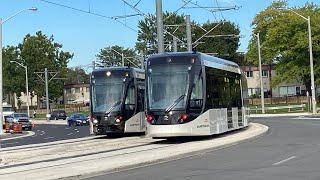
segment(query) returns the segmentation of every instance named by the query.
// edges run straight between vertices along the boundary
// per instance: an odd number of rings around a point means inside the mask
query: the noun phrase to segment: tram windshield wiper
[[[165,111],[166,113],[170,111],[183,99],[186,95],[184,94],[182,95],[178,98],[167,108],[166,109]]]
[[[106,114],[108,114],[117,106],[121,103],[121,101],[117,101],[116,103],[109,108],[106,112]]]

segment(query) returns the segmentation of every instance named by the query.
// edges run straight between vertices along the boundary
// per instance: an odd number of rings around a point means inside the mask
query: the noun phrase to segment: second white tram
[[[151,57],[147,60],[147,68],[146,73],[147,77],[146,84],[146,118],[148,122],[147,133],[152,137],[158,137],[195,136],[203,136],[222,133],[248,126],[249,116],[244,99],[247,97],[247,85],[246,78],[241,72],[239,66],[235,63],[201,53],[186,52],[184,53],[167,53],[155,55]]]

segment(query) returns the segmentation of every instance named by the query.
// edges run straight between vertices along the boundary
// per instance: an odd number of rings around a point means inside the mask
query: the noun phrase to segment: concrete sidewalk
[[[268,127],[260,124],[252,123],[245,129],[208,138],[178,142],[174,143],[165,141],[153,140],[149,138],[142,138],[140,144],[142,145],[134,145],[139,144],[131,141],[126,141],[132,146],[119,148],[114,144],[105,148],[109,149],[113,146],[114,150],[102,151],[85,155],[80,154],[87,149],[81,149],[79,157],[72,153],[73,156],[62,158],[58,158],[46,160],[41,160],[41,156],[38,160],[33,159],[32,163],[27,163],[19,165],[7,166],[2,166],[0,170],[0,179],[39,179],[43,180],[48,179],[55,179],[69,177],[88,177],[97,175],[102,172],[107,172],[140,166],[149,165],[155,163],[168,161],[187,156],[193,156],[205,150],[210,151],[227,147],[237,144],[243,141],[258,137],[264,134],[268,131]],[[56,155],[67,153],[63,147],[61,152],[54,151]]]

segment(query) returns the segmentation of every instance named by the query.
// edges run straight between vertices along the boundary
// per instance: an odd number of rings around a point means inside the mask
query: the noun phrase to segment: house
[[[85,104],[89,103],[90,99],[89,101],[90,97],[89,84],[69,84],[64,86],[64,104]]]
[[[280,97],[293,96],[306,95],[306,88],[304,84],[303,83],[298,81],[290,83],[285,82],[281,83],[272,89],[270,84],[272,77],[276,77],[276,73],[275,66],[273,65],[262,65],[262,73],[264,92],[264,96],[267,97]],[[255,66],[243,66],[241,67],[242,71],[247,75],[248,93],[249,97],[259,96],[260,94],[260,79],[259,68]]]

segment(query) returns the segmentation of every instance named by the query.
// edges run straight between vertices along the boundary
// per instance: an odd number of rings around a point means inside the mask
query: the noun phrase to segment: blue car
[[[80,126],[89,125],[89,118],[83,114],[77,113],[76,114],[72,114],[71,116],[67,118],[67,122],[68,126]]]

